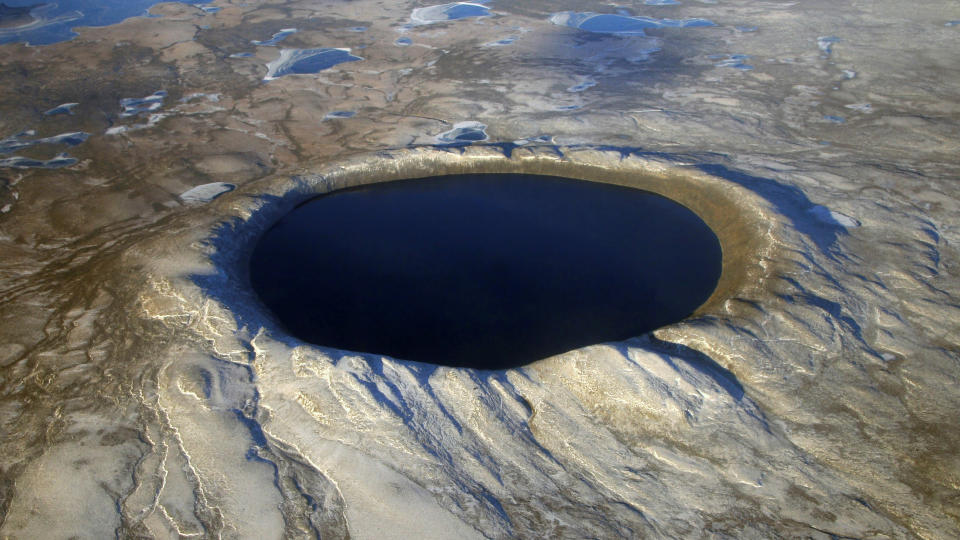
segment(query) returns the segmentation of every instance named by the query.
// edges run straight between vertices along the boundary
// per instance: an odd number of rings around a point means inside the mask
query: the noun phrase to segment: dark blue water
[[[686,317],[709,297],[719,280],[722,252],[716,236],[697,215],[667,198],[641,190],[554,177],[510,174],[448,176],[392,182],[334,192],[301,205],[267,231],[253,251],[250,269],[252,285],[264,303],[293,336],[315,344],[451,366],[496,369],[512,367],[587,345],[633,337]]]
[[[448,20],[455,20],[464,18],[488,16],[490,13],[489,9],[484,6],[466,3],[458,3],[444,10]]]
[[[364,60],[363,58],[350,54],[349,50],[333,48],[320,48],[316,49],[288,49],[283,51],[283,55],[277,60],[267,65],[268,69],[266,80],[272,80],[285,75],[298,74],[313,74],[342,63]]]
[[[28,42],[33,45],[45,45],[69,40],[76,36],[72,28],[82,26],[110,26],[131,17],[146,15],[149,8],[163,0],[58,0],[54,3],[34,0],[2,0],[8,9],[0,9],[0,44],[11,42]],[[176,0],[180,3],[199,5],[211,0]],[[18,17],[8,24],[4,24],[3,18],[5,14]],[[24,16],[15,8],[28,8],[33,16]]]

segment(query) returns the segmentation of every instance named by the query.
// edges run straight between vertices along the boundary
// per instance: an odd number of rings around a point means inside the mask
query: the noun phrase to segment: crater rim
[[[772,216],[759,196],[732,181],[698,170],[695,165],[663,159],[662,154],[631,154],[595,148],[565,148],[561,147],[525,148],[509,157],[490,145],[450,149],[433,147],[405,149],[374,154],[360,154],[302,169],[299,174],[276,175],[255,181],[212,203],[234,219],[230,227],[231,250],[217,257],[217,265],[233,284],[220,283],[252,301],[244,310],[244,325],[264,328],[275,338],[317,348],[341,350],[304,341],[287,332],[250,287],[248,265],[254,248],[264,233],[295,207],[322,195],[343,189],[399,180],[451,175],[496,173],[542,175],[624,186],[658,194],[684,206],[704,221],[717,237],[722,249],[721,273],[715,289],[708,299],[686,318],[635,337],[658,333],[668,328],[673,336],[681,327],[692,328],[708,319],[727,318],[736,314],[728,300],[760,300],[765,294],[764,285],[773,270],[769,262],[776,243],[770,234]],[[225,222],[221,221],[211,235],[223,234]],[[356,354],[382,356],[366,351],[342,351]],[[561,353],[526,364],[531,365],[566,353]]]

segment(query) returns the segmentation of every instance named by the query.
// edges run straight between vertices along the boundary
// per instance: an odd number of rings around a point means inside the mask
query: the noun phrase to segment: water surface
[[[515,366],[586,345],[629,338],[686,317],[709,297],[720,275],[721,252],[717,238],[698,216],[676,202],[652,193],[630,188],[547,176],[490,174],[437,177],[379,184],[327,194],[299,206],[264,235],[251,258],[251,278],[255,290],[293,336],[321,345],[455,366],[495,369]]]

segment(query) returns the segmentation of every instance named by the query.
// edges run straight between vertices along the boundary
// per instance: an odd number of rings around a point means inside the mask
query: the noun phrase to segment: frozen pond
[[[960,194],[959,3],[706,0],[463,2],[61,1],[4,0],[0,16],[0,536],[15,538],[119,537],[342,538],[960,538]],[[333,191],[406,178],[487,173],[561,176],[657,192],[693,210],[717,236],[722,250],[720,282],[692,316],[650,332],[595,338],[498,371],[422,364],[391,354],[311,344],[282,329],[250,286],[249,253],[270,227],[299,204]],[[571,209],[550,213],[549,199],[529,196],[522,205],[543,226],[572,226]],[[413,207],[405,204],[330,216],[325,234],[344,222],[372,223]],[[630,239],[593,225],[574,228],[600,245]],[[563,267],[604,271],[604,263],[568,250]],[[488,367],[502,367],[494,352],[480,354]],[[388,276],[394,265],[378,261],[375,270]]]

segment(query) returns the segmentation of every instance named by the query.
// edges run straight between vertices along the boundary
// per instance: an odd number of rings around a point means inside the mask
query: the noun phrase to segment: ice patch
[[[840,38],[832,36],[822,36],[817,38],[817,43],[818,47],[826,56],[830,56],[832,53],[832,44],[838,43],[842,41]]]
[[[466,121],[454,124],[453,128],[436,136],[435,140],[439,144],[449,144],[472,143],[487,140],[488,136],[485,132],[487,126],[482,123],[474,121]]]
[[[849,228],[860,227],[860,222],[850,217],[838,212],[833,211],[826,207],[821,205],[817,205],[807,210],[811,215],[820,221],[827,224]]]
[[[188,103],[194,100],[199,99],[205,99],[208,101],[216,103],[219,102],[222,95],[218,93],[192,93],[178,100],[182,103]]]
[[[676,0],[645,0],[644,5],[655,6],[678,5],[681,3]]]
[[[517,37],[510,37],[502,39],[497,41],[485,43],[481,47],[493,47],[511,45],[516,41]]]
[[[221,7],[211,6],[201,6],[200,9],[206,13],[211,14],[218,12],[222,9]]]
[[[159,123],[160,121],[169,116],[169,114],[159,113],[155,114],[151,114],[148,118],[147,123],[128,125],[130,126],[115,126],[107,129],[104,134],[110,136],[126,133],[132,131],[136,131],[153,127]]]
[[[567,92],[575,93],[582,92],[592,87],[596,86],[596,81],[592,80],[587,80],[575,85],[567,88]]]
[[[513,144],[517,146],[521,146],[533,144],[554,144],[553,137],[549,135],[541,135],[537,137],[518,139],[513,141]]]
[[[743,54],[731,54],[729,55],[716,55],[709,57],[712,59],[720,59],[722,60],[714,65],[717,67],[728,67],[743,70],[752,70],[753,66],[745,62],[751,56]]]
[[[952,27],[960,25],[960,20],[952,20],[954,21],[949,21],[946,23],[945,24],[946,27]]]
[[[858,103],[852,104],[845,105],[845,108],[868,114],[873,112],[872,105],[868,103]]]
[[[704,27],[715,26],[714,22],[699,18],[677,20],[669,19],[657,19],[648,17],[606,14],[600,14],[588,12],[568,12],[553,13],[549,19],[551,23],[561,26],[566,26],[593,33],[610,34],[625,36],[645,36],[644,29],[660,28]]]
[[[56,115],[65,114],[74,115],[73,109],[80,104],[76,103],[65,103],[44,112],[44,115],[48,116],[52,116]]]
[[[0,140],[0,154],[12,152],[35,145],[35,141],[24,140],[23,136],[31,136],[36,133],[33,131],[26,131],[21,133],[13,135],[4,139]]]
[[[70,146],[75,146],[84,142],[89,138],[90,134],[83,132],[69,132],[37,140],[35,144],[64,144]]]
[[[288,29],[283,29],[273,35],[271,39],[263,41],[252,40],[251,43],[258,46],[275,46],[289,36],[299,31],[295,28],[286,28]]]
[[[408,46],[412,44],[412,40],[409,38],[405,37],[401,37],[396,40],[395,43],[398,46]]]
[[[823,118],[828,121],[834,123],[840,124],[845,123],[845,118],[841,117],[842,116],[829,115],[825,115]]]
[[[28,130],[0,140],[0,154],[4,154],[14,152],[26,148],[42,144],[63,144],[69,146],[76,146],[86,141],[90,135],[84,132],[70,132],[39,139],[25,139],[25,137],[34,136],[36,132],[32,130]]]
[[[154,111],[163,106],[163,102],[167,95],[167,91],[161,90],[142,98],[124,98],[119,101],[122,109],[120,116],[124,118],[138,115],[142,113]]]
[[[351,55],[349,48],[319,48],[315,49],[282,49],[279,57],[265,65],[268,71],[263,80],[270,81],[286,75],[295,74],[309,74],[316,73],[342,63],[363,60],[362,57]]]
[[[454,20],[472,17],[485,17],[491,15],[490,9],[483,5],[475,3],[457,2],[414,9],[411,15],[411,22],[415,25],[423,25],[450,20]]]
[[[350,118],[356,115],[356,111],[333,111],[325,114],[324,120],[331,119],[343,119]]]
[[[243,52],[239,53],[234,53],[230,55],[229,54],[229,58],[249,58],[254,57],[254,54],[253,54],[249,52]]]
[[[237,187],[233,184],[221,182],[214,182],[197,186],[183,193],[178,196],[184,201],[190,203],[203,203],[208,202],[223,194],[233,190]]]
[[[51,169],[60,168],[76,164],[78,160],[64,153],[62,153],[49,160],[39,160],[17,156],[12,157],[0,160],[0,168],[16,168],[20,169],[31,168],[44,168]]]

